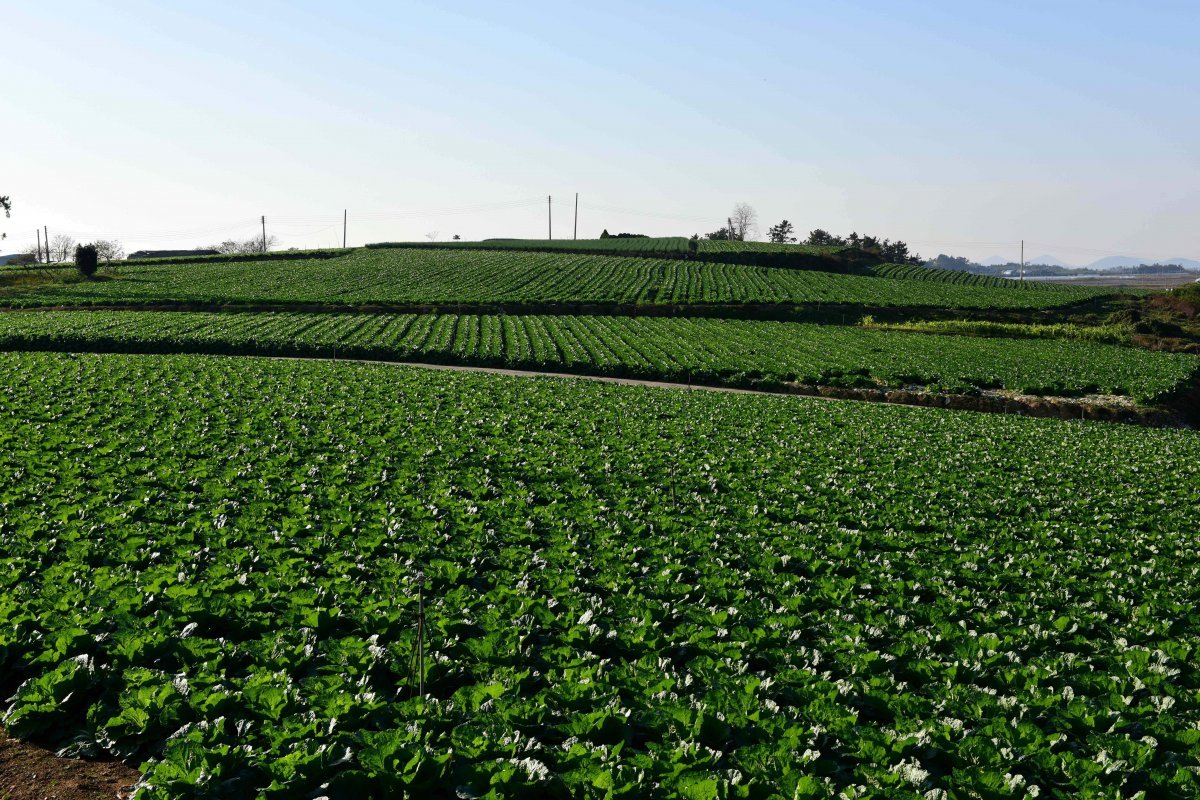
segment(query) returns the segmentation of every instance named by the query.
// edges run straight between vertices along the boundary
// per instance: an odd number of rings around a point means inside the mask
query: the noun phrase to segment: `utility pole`
[[[578,205],[579,193],[576,191],[575,198],[574,221],[573,240],[577,240],[578,214]]]
[[[548,236],[549,240],[552,240],[552,214],[551,197],[552,196],[548,195]]]
[[[1024,269],[1025,265],[1024,248],[1024,240],[1021,240],[1021,246],[1020,269],[1020,277],[1022,284],[1024,281]]]
[[[262,252],[265,253],[267,252],[267,241],[265,229],[265,215],[261,216],[262,228]]]
[[[343,249],[345,249],[347,240],[346,237],[347,224],[348,214],[348,210],[344,209],[343,234]]]
[[[36,232],[37,238],[37,261],[39,264],[42,263],[42,256],[41,231],[39,228]]]
[[[44,226],[43,233],[44,231],[44,239],[46,254],[46,265],[50,264],[51,255],[50,252],[50,240],[48,234],[48,226]]]

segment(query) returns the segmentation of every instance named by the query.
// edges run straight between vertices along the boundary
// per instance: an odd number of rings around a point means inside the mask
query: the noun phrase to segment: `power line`
[[[402,209],[356,212],[356,221],[366,225],[385,225],[390,222],[410,222],[417,219],[529,210],[544,202],[547,206],[548,235],[552,236],[552,209],[556,203],[574,216],[574,234],[577,238],[578,213],[580,208],[594,212],[593,216],[608,214],[704,224],[720,224],[718,216],[700,216],[636,209],[602,203],[584,202],[578,199],[554,201],[551,195],[428,209]],[[257,221],[250,218],[206,226],[165,230],[109,232],[105,233],[72,232],[75,237],[86,240],[113,239],[153,243],[184,239],[201,240],[210,237],[248,236],[250,228],[256,228],[255,236],[265,236],[263,214]],[[324,214],[273,215],[273,230],[282,235],[309,238],[325,233],[340,225],[343,233],[343,246],[347,243],[348,209],[344,209],[342,220],[336,220],[336,213]],[[984,248],[1002,251],[1012,249],[1013,241],[942,240],[909,239],[910,243],[919,248]],[[1083,254],[1099,257],[1125,255],[1119,252],[1091,247],[1036,242],[1030,241],[1029,246],[1046,251]],[[1132,248],[1136,258],[1163,260],[1185,257],[1179,253],[1150,252]]]
[[[103,239],[118,239],[122,238],[137,239],[159,239],[196,237],[244,229],[258,226],[258,221],[247,221],[242,223],[211,228],[187,231],[143,233],[124,232],[120,233],[86,233],[76,232],[76,235],[82,238]]]
[[[694,216],[645,211],[592,203],[580,203],[580,207],[587,209],[631,216],[648,217],[674,220],[698,222],[710,224],[716,221],[718,217],[708,216]]]
[[[516,209],[533,206],[542,202],[541,198],[526,198],[517,200],[467,205],[457,207],[417,210],[399,210],[356,213],[356,218],[365,222],[379,222],[435,216],[481,213],[489,211]],[[262,220],[247,220],[199,228],[151,231],[147,232],[129,231],[98,233],[87,231],[79,232],[75,235],[92,238],[164,239],[202,236],[242,230],[252,227],[260,227]],[[275,224],[329,224],[336,218],[334,214],[324,215],[290,215],[272,216]],[[344,221],[349,211],[344,210]]]
[[[356,212],[356,220],[369,224],[411,220],[427,217],[476,214],[531,208],[545,201],[552,208],[555,200],[531,197],[511,200],[432,209],[418,209],[363,212]],[[75,235],[82,238],[146,240],[155,241],[213,236],[238,232],[246,233],[251,227],[261,230],[263,219],[248,218],[242,221],[202,227],[151,231],[128,230],[99,232],[91,231],[76,231]],[[650,212],[599,204],[581,202],[571,210],[575,217],[579,207],[590,210],[644,217],[711,223],[716,218]],[[273,215],[273,222],[277,230],[320,225],[321,233],[337,218],[331,215]],[[348,210],[344,210],[342,224],[345,231],[348,218]],[[559,205],[569,205],[558,200]]]
[[[1082,253],[1103,256],[1120,255],[1122,254],[1112,250],[1101,250],[1043,243],[1036,243],[1039,248]],[[1138,256],[1143,256],[1161,258],[1180,258],[1184,257],[1178,252],[1167,254],[1163,252],[1148,252],[1137,249]],[[1036,244],[1031,241],[1030,244]]]
[[[384,211],[376,212],[356,212],[356,219],[376,222],[389,220],[478,213],[491,211],[517,209],[535,206],[543,202],[543,198],[539,197],[519,200],[437,209]],[[280,221],[307,221],[315,218],[309,217],[303,218],[285,217],[280,217]],[[327,219],[327,217],[320,217],[316,219]]]

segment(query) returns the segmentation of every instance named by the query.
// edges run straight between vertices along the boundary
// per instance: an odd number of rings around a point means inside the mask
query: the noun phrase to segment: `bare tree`
[[[436,242],[439,240],[440,232],[436,231],[425,233],[425,237],[431,242]]]
[[[277,237],[273,235],[268,235],[265,240],[261,237],[256,237],[242,241],[227,240],[211,248],[222,254],[231,255],[253,254],[267,252],[277,245]]]
[[[124,259],[126,255],[122,245],[117,240],[99,240],[93,243],[96,248],[98,257],[106,263],[116,260],[120,260]]]
[[[729,221],[735,239],[742,241],[753,239],[757,235],[758,229],[758,220],[757,213],[753,207],[746,203],[737,203],[734,208]]]
[[[76,243],[74,239],[68,235],[64,234],[56,234],[50,242],[48,249],[51,262],[65,262],[73,260]]]

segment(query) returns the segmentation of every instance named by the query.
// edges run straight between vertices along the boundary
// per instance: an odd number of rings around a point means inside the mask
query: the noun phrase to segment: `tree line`
[[[785,219],[768,229],[768,240],[773,243],[794,243],[808,245],[850,247],[879,255],[885,262],[920,264],[924,262],[921,256],[911,251],[906,243],[900,240],[892,240],[854,232],[844,237],[835,235],[821,229],[812,230],[804,241],[799,240],[790,221]],[[728,217],[725,226],[703,236],[709,240],[744,241],[753,238],[758,229],[758,216],[754,208],[747,203],[738,203]],[[700,239],[699,233],[691,238]]]
[[[15,258],[11,259],[9,263],[13,265],[26,265],[60,263],[73,261],[78,244],[74,238],[65,234],[57,234],[47,242],[36,244],[32,243],[23,248]],[[89,245],[95,247],[98,258],[106,263],[124,259],[125,251],[121,243],[115,240],[99,240]]]

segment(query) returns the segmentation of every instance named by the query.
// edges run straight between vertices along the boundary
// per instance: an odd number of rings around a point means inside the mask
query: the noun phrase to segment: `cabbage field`
[[[214,357],[3,353],[0,368],[0,687],[9,701],[3,723],[12,735],[54,741],[71,753],[110,752],[144,765],[140,798],[629,797],[688,798],[1200,797],[1200,438],[1193,432],[789,398],[666,391],[583,382],[424,372],[397,366]]]
[[[505,241],[127,263],[94,281],[59,272],[0,294],[0,722],[7,734],[76,756],[113,755],[142,770],[136,798],[667,798],[685,800],[836,798],[1195,798],[1200,791],[1200,437],[1197,432],[867,404],[434,371],[348,359],[484,366],[781,390],[926,388],[919,400],[1029,411],[1135,410],[1121,419],[1180,423],[1200,390],[1200,356],[1082,340],[1079,331],[1133,331],[1108,290],[1005,281],[868,261],[857,252],[767,244],[610,239],[598,243]],[[1085,398],[1075,401],[945,397],[993,390]]]
[[[872,267],[872,273],[880,277],[896,279],[933,281],[952,283],[962,285],[987,286],[1013,288],[1017,289],[1036,288],[1040,285],[1048,285],[1044,281],[1035,281],[1023,282],[1007,278],[951,270],[930,268],[911,264],[885,264]]]
[[[365,245],[370,249],[417,249],[500,250],[533,252],[591,253],[595,254],[697,258],[714,261],[728,259],[730,263],[739,263],[738,258],[748,254],[788,255],[814,258],[813,263],[824,258],[830,267],[838,266],[840,256],[852,262],[873,260],[870,256],[859,250],[843,245],[776,244],[763,242],[707,239],[691,241],[685,237],[610,237],[601,239],[570,240],[492,239],[481,241],[419,242],[384,242]]]
[[[532,252],[402,249],[358,250],[340,257],[314,259],[175,263],[145,263],[122,266],[117,279],[65,284],[0,296],[0,304],[17,307],[196,303],[209,304],[336,304],[353,306],[455,303],[486,304],[588,303],[757,305],[762,304],[839,304],[872,307],[908,307],[1018,309],[1054,308],[1109,294],[1112,290],[1040,284],[1025,287],[964,285],[935,280],[891,278],[695,261]]]
[[[492,239],[480,241],[418,242],[382,242],[365,245],[370,249],[397,249],[504,250],[509,251],[587,253],[619,255],[642,255],[683,256],[691,251],[687,237],[621,237],[607,237],[609,238],[576,240],[572,239],[539,240],[533,239]]]
[[[117,352],[185,352],[406,360],[739,385],[771,386],[786,382],[839,386],[881,386],[932,385],[942,391],[961,392],[985,388],[1007,388],[1029,394],[1072,396],[1093,393],[1128,395],[1143,403],[1158,403],[1200,382],[1200,356],[1149,351],[1092,342],[937,335],[784,322],[659,317],[413,314],[241,313],[100,311],[0,313],[0,349]]]

